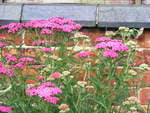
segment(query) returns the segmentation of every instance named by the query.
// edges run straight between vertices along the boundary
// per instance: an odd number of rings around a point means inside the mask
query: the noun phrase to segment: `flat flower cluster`
[[[77,52],[77,57],[82,58],[91,56],[93,54],[89,51],[82,51],[78,53]]]
[[[96,43],[97,43],[95,46],[96,49],[103,49],[104,50],[103,55],[104,57],[109,58],[118,58],[119,57],[118,52],[124,52],[128,51],[128,46],[124,45],[123,41],[121,40],[111,39],[108,37],[100,37],[96,39]]]
[[[14,75],[14,71],[11,69],[5,67],[1,61],[0,64],[0,74],[5,75],[7,75],[9,77],[13,77]]]
[[[0,105],[0,112],[4,112],[7,113],[12,111],[14,109],[12,107],[4,106]]]
[[[27,28],[31,29],[29,28],[34,29],[40,29],[40,34],[43,34],[41,35],[45,34],[49,35],[55,33],[56,31],[65,32],[71,32],[77,30],[81,28],[81,25],[76,23],[72,20],[68,19],[64,19],[63,17],[51,17],[53,18],[49,18],[48,20],[32,20],[25,23],[13,23],[6,25],[1,26],[0,29],[1,30],[7,30],[8,33],[15,33],[22,29],[29,29]]]
[[[58,97],[54,97],[57,95],[62,93],[62,90],[60,88],[56,87],[56,85],[50,82],[44,82],[39,85],[37,86],[31,86],[27,88],[27,94],[30,96],[37,96],[43,99],[44,99],[44,101],[54,104],[57,104],[57,101],[60,99]]]

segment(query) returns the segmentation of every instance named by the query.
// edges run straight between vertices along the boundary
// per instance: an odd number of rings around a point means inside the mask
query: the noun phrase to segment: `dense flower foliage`
[[[145,113],[141,107],[140,103],[136,97],[129,97],[132,89],[130,81],[132,79],[138,79],[139,81],[138,75],[142,74],[149,67],[145,64],[141,65],[138,71],[134,66],[133,60],[135,57],[136,44],[134,42],[126,40],[127,35],[125,33],[130,33],[130,35],[134,36],[131,32],[132,29],[122,27],[116,32],[106,32],[106,36],[99,37],[94,41],[84,34],[78,31],[82,26],[72,20],[61,17],[53,17],[46,20],[33,20],[22,23],[11,23],[7,25],[0,26],[0,73],[0,112],[23,113]],[[29,39],[15,46],[15,42],[21,35],[23,39]],[[9,39],[11,36],[15,36],[12,44]],[[32,46],[27,46],[26,43],[31,40]],[[119,34],[121,38],[114,39],[114,36]],[[4,105],[12,106],[11,107],[3,106]],[[6,32],[8,36],[5,36]]]

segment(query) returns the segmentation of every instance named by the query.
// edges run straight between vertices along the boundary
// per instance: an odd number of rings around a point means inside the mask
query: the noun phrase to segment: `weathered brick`
[[[5,32],[0,32],[0,40],[7,42],[10,46],[12,44],[19,45],[22,43],[22,36],[18,36],[17,34],[9,34]]]
[[[143,88],[139,90],[138,98],[140,99],[141,104],[150,104],[150,88]]]

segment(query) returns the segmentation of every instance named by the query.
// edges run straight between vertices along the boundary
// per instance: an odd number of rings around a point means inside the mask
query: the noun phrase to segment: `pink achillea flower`
[[[52,49],[50,48],[42,48],[40,49],[44,52],[49,52],[47,53],[52,52]]]
[[[55,96],[62,93],[62,90],[59,88],[54,86],[56,85],[50,82],[45,82],[43,83],[38,86],[32,86],[27,88],[27,91],[26,91],[29,96],[37,96],[43,99],[47,102],[54,104],[57,104],[57,101],[60,99],[57,97],[53,97]]]
[[[40,34],[49,34],[47,35],[53,34],[53,31],[48,29],[45,29],[45,28],[41,30]]]
[[[40,76],[36,79],[39,81],[43,81],[44,80],[44,76]]]
[[[20,62],[10,67],[19,68],[24,68],[25,67],[25,63],[24,62]]]
[[[95,47],[96,49],[111,49],[115,51],[118,51],[118,52],[125,52],[125,51],[128,51],[128,47],[126,45],[123,44],[122,40],[109,40],[109,39],[104,39],[103,41],[105,41],[105,42],[100,42],[100,43],[96,44],[96,46]],[[101,39],[98,40],[102,41]],[[106,41],[107,40],[107,41]]]
[[[55,79],[57,79],[61,77],[61,73],[59,72],[55,72],[50,75],[50,76]]]
[[[2,25],[1,27],[0,25],[0,30],[7,29],[8,27],[8,25]]]
[[[106,42],[102,42],[95,45],[96,50],[97,49],[103,49],[108,47],[108,46]]]
[[[107,58],[118,58],[118,54],[114,51],[112,50],[106,50],[103,52],[103,56]]]
[[[3,67],[0,67],[0,74],[6,74],[7,75],[8,74],[8,70]]]
[[[12,107],[4,106],[0,105],[0,112],[4,112],[7,113],[12,111],[14,109]]]
[[[0,63],[0,67],[3,67],[3,63],[1,61]]]
[[[69,19],[65,19],[61,17],[51,17],[53,18],[49,18],[48,20],[35,20],[27,21],[29,22],[25,23],[25,26],[24,24],[25,28],[38,28],[43,29],[41,32],[41,34],[51,34],[53,31],[52,32],[48,30],[50,30],[50,29],[66,32],[71,32],[75,30],[80,29],[82,26],[81,25],[76,23],[73,21]]]
[[[6,60],[10,62],[14,62],[18,60],[17,59],[16,57],[11,55],[12,54],[6,54]]]
[[[11,24],[1,26],[0,29],[1,30],[2,29],[6,29],[8,33],[15,33],[24,27],[24,24],[20,23],[9,23]]]
[[[84,57],[88,57],[92,55],[93,54],[89,51],[82,51],[78,53],[77,52],[77,57],[83,58]]]
[[[0,48],[5,47],[7,44],[3,42],[0,42]]]
[[[113,49],[111,50],[122,52],[128,51],[128,47],[125,45],[124,45],[122,41],[118,40],[112,40],[114,41],[107,42],[107,46],[111,48]]]
[[[131,113],[140,113],[142,112],[134,111]]]
[[[114,46],[113,45],[112,50],[122,52],[128,51],[130,49],[128,47],[124,45],[119,45],[121,46]]]
[[[50,82],[44,82],[39,86],[48,87],[55,87],[56,85],[54,83]]]
[[[59,101],[59,98],[57,97],[46,97],[44,100],[48,102],[53,104],[57,104],[57,101]]]
[[[62,31],[65,32],[71,32],[75,29],[74,26],[70,25],[63,25],[62,27]]]
[[[34,86],[30,86],[32,87],[28,87],[27,90],[27,94],[30,96],[36,96],[37,94],[37,88]]]
[[[20,58],[19,61],[22,62],[38,62],[34,59],[29,57],[22,57],[24,58]]]
[[[112,40],[108,37],[104,37],[106,36],[102,37],[96,38],[95,42],[101,42],[110,41]]]
[[[37,90],[37,95],[42,98],[44,98],[48,97],[62,93],[61,89],[56,87],[38,87]]]

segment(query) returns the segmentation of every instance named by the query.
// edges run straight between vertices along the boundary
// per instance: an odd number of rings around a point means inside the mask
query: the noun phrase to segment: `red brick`
[[[24,81],[26,82],[24,83],[29,84],[35,84],[37,81],[36,80],[28,79]]]
[[[143,57],[144,55],[144,59],[145,61],[143,62],[149,65],[150,65],[150,50],[144,50],[145,51],[143,51],[144,53]]]
[[[145,63],[144,54],[144,52],[142,51],[136,51],[136,53],[135,53],[137,56],[138,57],[134,59],[135,65],[138,66],[144,63]]]
[[[28,68],[24,68],[22,72],[23,77],[24,76],[29,76],[27,75],[34,76],[38,76],[39,75],[38,71],[37,71],[34,69],[29,68],[27,69]]]
[[[85,28],[83,29],[79,30],[85,34],[85,35],[89,36],[90,39],[94,42],[95,42],[96,38],[103,36],[104,36],[105,32],[106,31],[94,28],[88,28],[90,29]]]
[[[140,100],[141,104],[150,104],[150,88],[144,88],[140,89],[138,96],[138,97]]]
[[[144,31],[144,32],[143,36],[144,34],[143,38],[144,44],[144,48],[149,48],[150,46],[150,38],[149,40],[150,35],[150,31]]]
[[[11,48],[3,48],[2,54],[5,55],[5,53],[9,53],[13,55],[16,55],[20,56],[21,54],[21,49],[19,52],[19,49]]]
[[[22,55],[25,56],[35,57],[39,55],[37,54],[39,50],[40,49],[36,49],[28,48],[26,49],[22,49]]]
[[[22,43],[22,36],[19,36],[18,38],[17,34],[10,34],[3,32],[0,33],[0,38],[4,38],[2,40],[6,41],[7,43],[11,45],[12,44],[18,45]]]
[[[34,42],[32,38],[25,36],[24,43],[28,46],[32,45],[33,41]]]
[[[146,73],[142,75],[143,77],[143,79],[144,85],[149,86],[150,86],[150,70],[147,70],[143,73]]]
[[[139,48],[144,48],[145,46],[145,37],[144,32],[138,39],[134,39],[135,42],[137,42]]]

